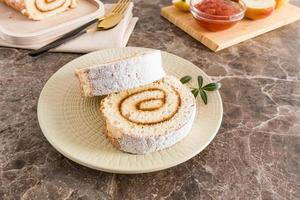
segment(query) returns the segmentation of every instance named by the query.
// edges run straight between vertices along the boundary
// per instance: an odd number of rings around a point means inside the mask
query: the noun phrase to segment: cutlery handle
[[[89,26],[97,22],[98,20],[97,18],[67,33],[50,43],[36,50],[33,50],[29,52],[29,55],[33,57],[40,55],[48,51],[49,50],[59,46],[64,43],[81,35],[85,33],[86,32],[85,29]]]

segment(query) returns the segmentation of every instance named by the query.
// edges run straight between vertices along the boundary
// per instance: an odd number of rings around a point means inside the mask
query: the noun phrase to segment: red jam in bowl
[[[245,7],[241,4],[228,0],[199,0],[197,1],[193,1],[191,11],[194,17],[201,26],[211,31],[218,31],[227,29],[233,26],[234,25],[244,17],[245,11]]]

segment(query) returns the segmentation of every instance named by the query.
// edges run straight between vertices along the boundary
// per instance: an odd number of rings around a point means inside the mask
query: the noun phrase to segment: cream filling
[[[38,10],[42,12],[47,12],[52,11],[62,6],[66,3],[68,2],[65,0],[55,0],[51,2],[48,2],[44,0],[35,0],[35,5]]]
[[[89,81],[88,76],[88,72],[87,72],[84,70],[80,70],[76,69],[75,72],[75,74],[78,79],[80,84],[81,92],[83,95],[84,96],[92,96],[92,88]]]
[[[46,0],[25,0],[24,3],[25,3],[26,13],[25,13],[30,19],[39,20],[43,19],[47,17],[52,16],[56,14],[60,13],[66,10],[70,7],[72,7],[76,6],[77,2],[76,0],[56,0],[48,1],[48,4]]]
[[[129,121],[133,121],[139,123],[149,123],[153,122],[162,121],[167,118],[168,118],[177,112],[178,106],[181,102],[178,102],[180,97],[178,97],[176,92],[169,86],[163,90],[157,90],[151,91],[145,90],[135,94],[125,99],[120,106],[120,111]],[[163,103],[158,107],[156,107],[157,103],[160,98]],[[144,109],[138,106],[140,102]],[[162,91],[166,90],[166,96]],[[154,103],[153,107],[149,106]],[[158,89],[162,89],[159,86]]]

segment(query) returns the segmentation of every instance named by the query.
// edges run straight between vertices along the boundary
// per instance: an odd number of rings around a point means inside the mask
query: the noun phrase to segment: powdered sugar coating
[[[137,54],[130,57],[124,58],[118,60],[105,63],[87,68],[80,69],[75,72],[79,80],[81,85],[82,93],[85,96],[97,96],[109,94],[129,89],[143,85],[148,84],[154,81],[161,79],[165,74],[163,67],[162,68],[161,54],[159,50],[150,50],[141,54]]]
[[[162,78],[165,74],[161,64],[161,56],[160,51],[154,50],[156,51],[149,52],[142,55],[116,62],[102,65],[102,66],[91,68],[88,77],[91,83],[93,90],[93,95],[102,95],[109,94],[113,92],[117,92],[153,82]]]

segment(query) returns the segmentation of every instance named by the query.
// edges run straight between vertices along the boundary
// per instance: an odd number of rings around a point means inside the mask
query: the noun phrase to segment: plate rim
[[[88,57],[93,54],[97,54],[103,51],[108,51],[122,49],[126,48],[135,49],[139,49],[144,50],[146,49],[151,50],[149,49],[156,50],[151,48],[137,47],[133,47],[125,47],[111,48],[95,51],[78,57],[65,64],[59,69],[54,73],[51,76],[46,82],[43,87],[41,91],[38,99],[37,108],[37,114],[38,122],[44,136],[51,145],[56,150],[64,156],[69,159],[79,164],[89,168],[102,171],[111,173],[124,174],[137,174],[148,173],[162,170],[174,167],[187,161],[194,157],[204,150],[212,141],[215,137],[220,129],[223,118],[223,104],[221,96],[219,91],[215,91],[217,94],[218,102],[220,102],[220,113],[219,120],[214,133],[210,137],[202,147],[198,149],[183,159],[179,159],[172,162],[169,162],[160,167],[155,168],[151,167],[145,168],[138,171],[134,170],[122,169],[114,169],[97,166],[92,165],[84,162],[74,156],[67,153],[62,150],[49,136],[50,135],[47,130],[46,130],[41,111],[41,101],[43,93],[45,93],[45,87],[53,76],[61,70],[67,65],[72,65],[72,63],[79,59],[82,59],[82,57]],[[172,55],[179,59],[182,59],[189,63],[192,66],[197,68],[210,82],[212,81],[208,75],[201,69],[190,61],[171,53],[162,50],[160,51]]]

